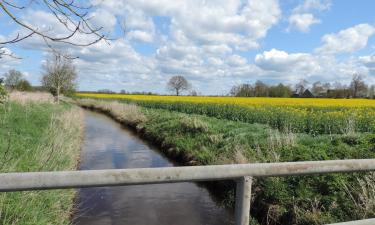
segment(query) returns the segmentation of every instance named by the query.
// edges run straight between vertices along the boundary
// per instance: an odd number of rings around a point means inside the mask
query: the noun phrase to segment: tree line
[[[72,95],[76,90],[77,71],[70,57],[60,52],[58,53],[55,52],[50,58],[47,58],[46,63],[42,66],[43,70],[41,82],[42,86],[40,87],[33,87],[21,72],[13,69],[9,71],[2,76],[5,78],[0,78],[0,85],[4,85],[7,89],[11,91],[15,90],[22,91],[49,91],[55,98],[59,104],[61,94],[62,95]],[[4,92],[2,95],[5,95],[5,91],[2,87],[2,92]]]
[[[239,97],[309,97],[332,98],[375,98],[375,85],[367,85],[363,76],[359,74],[353,74],[352,81],[348,84],[342,84],[341,82],[337,81],[333,83],[325,83],[318,81],[311,84],[307,81],[303,79],[293,86],[287,85],[280,83],[276,85],[269,85],[259,80],[252,84],[248,83],[236,85],[231,88],[229,95]]]

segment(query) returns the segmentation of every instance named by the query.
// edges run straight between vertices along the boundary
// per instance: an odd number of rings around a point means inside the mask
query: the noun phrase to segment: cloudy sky
[[[260,80],[270,84],[282,83],[293,84],[302,78],[312,82],[319,80],[327,82],[349,82],[353,73],[357,72],[364,75],[369,83],[375,83],[375,1],[371,0],[299,0],[119,0],[90,0],[94,7],[90,9],[91,22],[114,38],[108,43],[103,41],[88,47],[77,47],[59,44],[54,46],[80,58],[75,60],[79,73],[79,90],[94,90],[106,88],[118,91],[122,89],[130,91],[147,91],[166,93],[165,84],[172,75],[184,75],[192,84],[193,88],[204,94],[226,94],[233,85]],[[21,60],[4,57],[0,60],[0,75],[12,68],[22,71],[34,85],[40,82],[41,66],[48,55],[46,47],[38,37],[33,37],[20,43],[6,46],[7,50],[22,58]],[[55,34],[64,34],[64,30],[54,17],[35,3],[28,8],[14,12],[24,21],[31,25]],[[0,41],[8,39],[24,31],[18,27],[0,9]],[[91,37],[80,36],[74,38],[85,41]],[[120,27],[126,26],[125,32]]]

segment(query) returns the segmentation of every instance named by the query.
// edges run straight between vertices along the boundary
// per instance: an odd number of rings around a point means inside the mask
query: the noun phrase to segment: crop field
[[[88,97],[104,99],[118,99],[128,102],[132,102],[145,107],[165,109],[186,113],[199,114],[218,118],[251,123],[267,124],[274,128],[296,132],[315,134],[342,134],[358,132],[375,132],[375,101],[367,99],[313,99],[291,98],[251,98],[229,97],[221,97],[159,96],[112,94],[77,93],[77,97]]]

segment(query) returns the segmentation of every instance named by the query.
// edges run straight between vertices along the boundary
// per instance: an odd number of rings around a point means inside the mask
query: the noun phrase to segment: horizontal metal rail
[[[362,159],[358,160],[337,160],[275,163],[264,163],[202,166],[176,167],[152,168],[128,169],[91,170],[79,171],[43,172],[13,173],[6,173],[0,174],[0,192],[49,189],[72,188],[94,187],[105,186],[116,186],[146,184],[197,181],[227,180],[240,178],[245,176],[258,177],[302,175],[342,172],[371,171],[375,170],[375,159]]]
[[[41,172],[15,173],[6,173],[0,174],[0,192],[5,192],[35,190],[91,187],[118,186],[148,184],[204,181],[223,180],[237,180],[236,201],[236,225],[248,225],[251,193],[252,177],[267,177],[335,173],[369,171],[375,171],[375,159],[358,159],[356,160],[338,160],[316,161],[274,163],[237,164],[227,165],[196,166],[182,167],[148,168],[128,169],[93,170],[77,171]],[[354,221],[341,224],[356,225],[375,224],[373,220],[365,220],[361,221]]]
[[[364,220],[352,221],[339,223],[329,224],[330,225],[375,225],[375,219],[366,219]]]

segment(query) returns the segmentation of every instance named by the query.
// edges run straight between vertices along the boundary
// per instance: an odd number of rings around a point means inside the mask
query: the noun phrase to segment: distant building
[[[293,93],[292,97],[295,98],[313,98],[315,97],[309,89],[307,89],[301,94],[299,94],[295,92],[296,93]]]
[[[306,89],[300,97],[303,98],[314,98],[315,97],[309,89]]]

